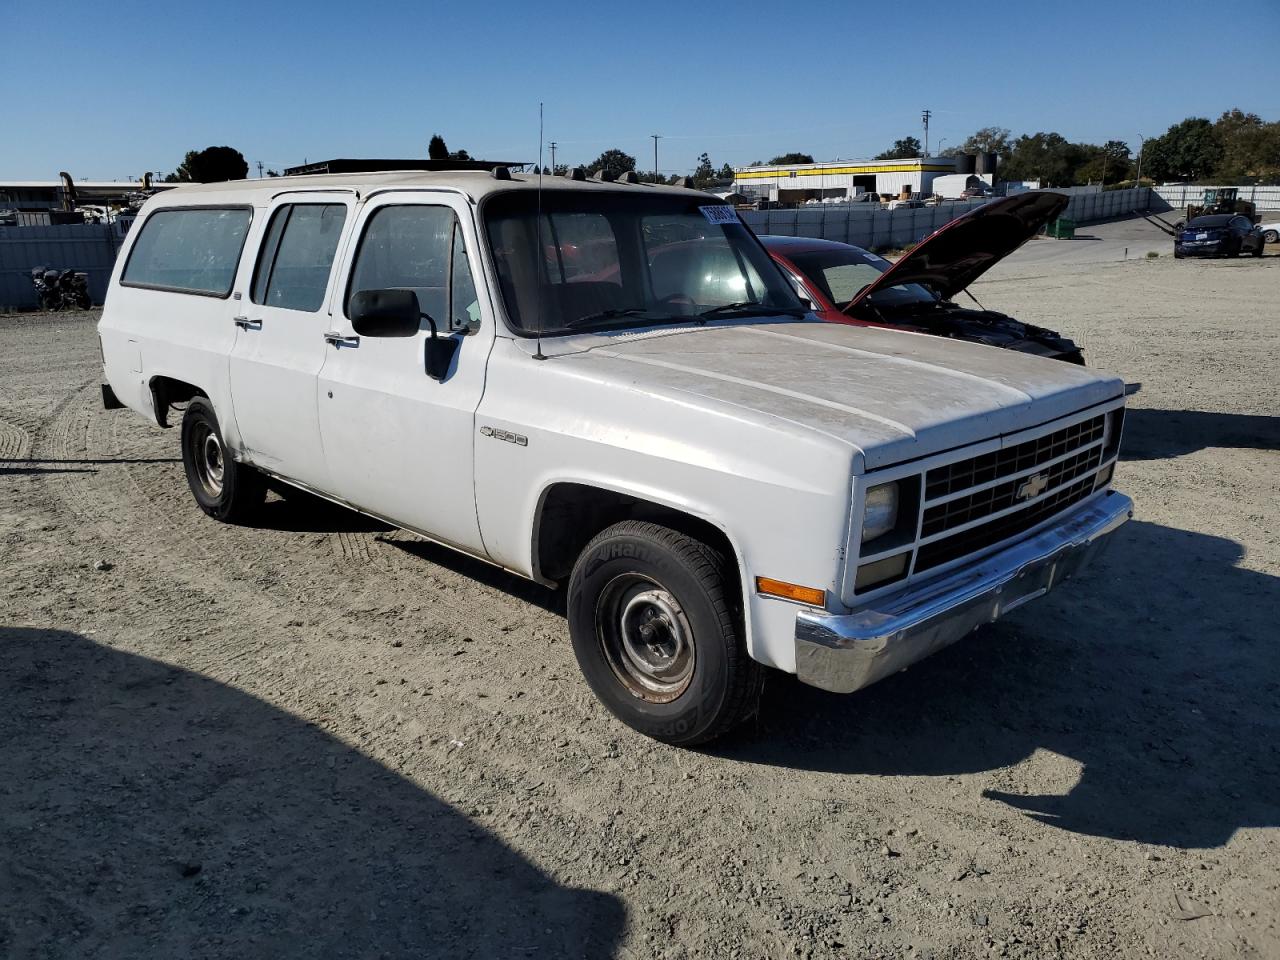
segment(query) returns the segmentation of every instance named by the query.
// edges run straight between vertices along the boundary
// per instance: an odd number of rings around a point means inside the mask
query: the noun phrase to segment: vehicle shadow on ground
[[[181,463],[179,459],[161,458],[64,459],[0,459],[0,475],[30,475],[64,473],[96,473],[95,465],[170,463]]]
[[[250,523],[251,527],[297,533],[369,533],[388,532],[393,529],[390,525],[356,511],[295,488],[290,488],[282,495],[272,496],[257,510]]]
[[[566,616],[565,588],[553,589],[525,579],[493,565],[468,557],[455,551],[424,540],[398,540],[386,540],[387,545],[393,546],[421,560],[438,565],[560,616]]]
[[[1073,583],[903,673],[849,697],[829,694],[781,677],[768,687],[758,728],[713,751],[727,758],[782,767],[849,774],[936,777],[1000,770],[1045,749],[1075,760],[1083,767],[1078,781],[1044,797],[987,791],[984,796],[1019,809],[1038,821],[1076,833],[1188,848],[1221,847],[1239,827],[1280,827],[1280,638],[1274,626],[1280,607],[1280,579],[1240,568],[1243,551],[1234,541],[1133,521],[1118,532],[1109,553]]]
[[[614,954],[626,922],[625,907],[613,896],[563,887],[442,800],[296,716],[222,683],[65,632],[0,627],[0,847],[0,956],[225,957],[605,957]]]
[[[1181,410],[1146,409],[1130,407],[1126,410],[1121,460],[1147,460],[1174,457],[1213,447],[1245,449],[1280,450],[1280,417]]]

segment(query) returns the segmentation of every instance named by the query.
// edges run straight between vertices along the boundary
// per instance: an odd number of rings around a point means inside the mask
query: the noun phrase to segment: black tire
[[[626,520],[601,531],[582,551],[572,572],[567,593],[568,618],[575,655],[587,683],[603,704],[620,720],[645,735],[672,745],[689,746],[713,740],[745,720],[757,711],[763,683],[764,669],[748,656],[743,640],[736,593],[727,559],[702,542],[657,524]]]
[[[1258,245],[1253,250],[1251,255],[1256,258],[1261,258],[1264,254],[1265,243],[1260,239]]]
[[[188,482],[196,502],[205,513],[218,520],[229,523],[243,523],[262,505],[266,492],[266,482],[262,474],[247,465],[239,463],[229,455],[223,442],[214,408],[206,398],[196,397],[191,400],[183,417],[181,428],[182,457]]]

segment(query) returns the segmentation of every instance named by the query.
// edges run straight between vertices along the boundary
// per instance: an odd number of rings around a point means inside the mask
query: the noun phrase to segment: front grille
[[[1104,414],[1008,448],[932,469],[926,474],[925,501],[934,499],[1031,469],[1059,456],[1100,439],[1104,434],[1105,418]]]
[[[921,546],[917,553],[915,573],[921,572],[949,562],[1026,531],[1055,514],[1084,499],[1093,492],[1095,477],[1091,474],[1047,496],[1024,509],[935,542]]]
[[[1025,476],[925,509],[921,536],[928,537],[1016,506],[1019,500],[1018,493],[1028,481]],[[1101,446],[1093,446],[1061,461],[1037,476],[1045,476],[1044,489],[1051,490],[1093,471],[1101,464],[1103,453]]]

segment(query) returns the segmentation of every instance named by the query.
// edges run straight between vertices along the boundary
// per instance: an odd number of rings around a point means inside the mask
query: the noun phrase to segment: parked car
[[[926,205],[922,199],[896,199],[889,202],[889,210],[902,209],[915,209],[922,208]]]
[[[1263,255],[1265,242],[1263,229],[1252,222],[1249,217],[1238,214],[1213,214],[1190,219],[1175,236],[1174,249],[1175,259],[1191,256],[1221,256],[1236,257],[1246,252],[1258,258]]]
[[[952,301],[980,275],[1033,236],[1044,224],[1058,215],[1068,199],[1057,194],[1029,193],[995,201],[961,216],[932,234],[894,264],[882,257],[855,246],[834,241],[795,237],[765,236],[760,239],[801,296],[812,303],[816,314],[825,321],[866,326],[883,326],[986,344],[1083,365],[1082,349],[1070,339],[1054,331],[1023,322],[994,311],[959,305]]]
[[[117,261],[99,328],[106,406],[124,405],[166,427],[180,418],[180,449],[193,499],[214,520],[251,519],[270,480],[312,492],[549,587],[563,586],[573,649],[587,683],[608,709],[640,732],[675,745],[718,736],[755,712],[766,667],[829,690],[851,692],[892,674],[1061,584],[1131,515],[1131,500],[1111,487],[1123,422],[1124,382],[1112,376],[978,345],[815,321],[734,208],[689,189],[520,175],[497,171],[342,174],[184,186],[148,200]],[[514,639],[501,656],[520,657],[533,638]]]
[[[1280,242],[1280,221],[1276,222],[1260,224],[1259,229],[1261,232],[1265,243],[1273,243]]]

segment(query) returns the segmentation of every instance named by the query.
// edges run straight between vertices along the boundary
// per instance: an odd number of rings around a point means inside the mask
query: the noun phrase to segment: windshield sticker
[[[733,207],[725,204],[702,206],[698,208],[711,224],[731,224],[740,222],[737,212]]]

